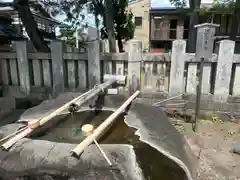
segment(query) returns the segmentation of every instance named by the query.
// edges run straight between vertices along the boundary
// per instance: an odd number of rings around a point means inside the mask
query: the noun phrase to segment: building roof
[[[181,11],[178,9],[174,7],[163,7],[161,8],[151,8],[149,12],[151,13],[149,14],[179,14]],[[185,10],[189,9],[187,8],[185,9],[183,10]]]
[[[201,3],[201,8],[212,8],[213,7],[213,3]]]
[[[57,20],[53,18],[49,15],[48,16],[47,12],[43,13],[43,11],[35,11],[31,10],[34,17],[35,16],[39,17],[46,20],[47,20],[56,24],[60,24],[61,23]],[[15,13],[16,15],[17,11],[16,11],[11,7],[0,7],[0,15],[13,15]]]
[[[11,20],[10,20],[5,17],[0,17],[0,38],[11,40],[21,40],[26,38],[20,33],[18,33],[18,31],[8,22],[11,22]]]
[[[152,8],[150,9],[150,13],[164,13],[168,14],[173,13],[179,13],[179,9],[178,9],[175,7],[161,7],[159,8]],[[206,3],[201,3],[201,8],[211,8],[213,6],[212,2],[210,3],[208,3],[204,2]],[[190,8],[187,7],[183,9],[187,10]]]

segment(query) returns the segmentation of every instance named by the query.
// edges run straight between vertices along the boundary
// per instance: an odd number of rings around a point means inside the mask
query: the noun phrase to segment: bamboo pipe
[[[26,128],[26,129],[15,136],[3,144],[2,147],[6,150],[7,150],[18,141],[25,137],[26,136],[33,132],[33,129],[29,128]]]
[[[85,93],[75,98],[62,106],[50,114],[37,121],[34,121],[34,123],[30,123],[28,126],[28,128],[18,134],[14,137],[9,140],[2,145],[3,148],[7,150],[17,142],[23,138],[31,134],[37,127],[41,126],[60,113],[68,108],[72,103],[77,103],[75,102],[79,101],[78,104],[79,106],[86,102],[86,101],[90,99],[101,92],[106,88],[115,82],[116,82],[116,79],[111,79],[97,86]]]
[[[112,114],[102,123],[97,127],[91,135],[87,137],[76,147],[71,151],[71,154],[74,155],[79,156],[94,140],[99,138],[103,133],[103,132],[110,124],[114,122],[114,120],[118,117],[120,113],[122,113],[133,100],[137,97],[140,92],[138,89],[133,95],[129,97],[127,101],[126,101]]]
[[[6,136],[1,139],[0,138],[0,143],[1,143],[6,140],[21,132],[25,130],[26,130],[27,126],[25,127],[24,127]]]
[[[74,103],[78,102],[78,106],[80,106],[88,100],[89,100],[101,92],[106,88],[108,87],[116,81],[117,80],[112,79],[110,80],[105,82],[97,86],[90,90],[86,93],[83,94],[69,102],[64,105],[49,115],[41,119],[40,120],[40,125],[42,125],[44,124],[51,119],[63,111],[67,109],[73,103]]]

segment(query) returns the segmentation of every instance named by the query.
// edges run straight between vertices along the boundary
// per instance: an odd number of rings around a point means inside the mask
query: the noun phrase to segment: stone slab
[[[6,115],[10,113],[14,108],[15,110],[15,98],[13,97],[1,97],[0,100],[0,118],[1,118]]]
[[[139,180],[144,179],[136,161],[136,157],[132,146],[128,145],[100,145],[111,160],[113,164],[113,168],[110,168],[101,154],[95,145],[89,146],[80,157],[79,159],[72,157],[69,153],[77,144],[55,143],[47,141],[38,140],[22,139],[9,151],[11,152],[0,151],[0,159],[1,161],[0,166],[1,178],[9,179],[13,179],[20,176],[28,175],[37,176],[42,174],[69,175],[73,178],[81,178],[82,180],[103,179],[113,179],[117,176],[119,180],[129,179],[130,180]]]
[[[94,145],[89,146],[80,157],[80,159],[75,159],[68,154],[77,145],[58,143],[40,140],[23,139],[12,147],[8,153],[0,151],[0,172],[3,172],[3,177],[10,178],[24,174],[40,174],[44,172],[61,174],[66,173],[70,174],[74,177],[82,177],[82,179],[90,180],[93,176],[96,179],[113,179],[112,173],[104,159]],[[188,180],[193,180],[195,176],[196,164],[196,158],[192,153],[184,138],[172,125],[163,111],[159,107],[155,107],[134,101],[129,112],[125,117],[125,121],[128,126],[133,127],[137,130],[135,134],[139,136],[141,141],[149,145],[174,162],[184,171]],[[132,146],[128,145],[104,145],[102,146],[116,166],[120,171],[117,173],[118,179],[139,180],[144,178],[136,160],[136,156]],[[63,93],[56,99],[44,101],[39,105],[28,110],[21,116],[19,124],[23,123],[34,118],[40,118],[44,115],[57,108],[66,102],[79,95],[79,93]],[[113,110],[119,107],[129,96],[124,95],[113,95],[105,97],[104,105],[104,109],[108,108]],[[0,134],[5,135],[10,133],[21,127],[15,124],[11,124],[0,128]],[[95,98],[83,105],[84,107],[94,103]],[[101,108],[103,104],[97,104],[97,107]],[[102,103],[102,101],[97,102]]]

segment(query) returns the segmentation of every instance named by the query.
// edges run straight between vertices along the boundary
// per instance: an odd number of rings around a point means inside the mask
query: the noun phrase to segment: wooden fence
[[[144,92],[156,92],[167,93],[171,96],[183,93],[195,94],[196,90],[196,84],[198,83],[197,72],[199,65],[199,60],[195,59],[195,55],[186,53],[185,54],[186,44],[185,40],[177,40],[173,42],[172,52],[167,54],[160,54],[142,53],[142,46],[140,41],[136,40],[131,40],[128,45],[128,53],[105,53],[101,55],[99,60],[99,46],[96,40],[88,44],[88,53],[83,54],[79,53],[71,53],[63,52],[63,45],[61,41],[53,41],[50,46],[51,48],[51,53],[27,53],[26,41],[16,42],[16,52],[8,53],[0,53],[1,71],[1,81],[5,96],[15,96],[13,89],[18,89],[22,96],[29,96],[33,90],[45,88],[50,89],[51,94],[56,95],[61,92],[66,91],[83,91],[94,86],[95,84],[99,84],[104,73],[123,75],[124,74],[128,76],[127,85],[124,89],[131,92],[136,89],[140,89]],[[220,42],[218,54],[213,54],[212,58],[207,60],[204,65],[202,94],[212,94],[217,97],[240,96],[240,55],[234,54],[234,42],[229,40],[224,40]]]

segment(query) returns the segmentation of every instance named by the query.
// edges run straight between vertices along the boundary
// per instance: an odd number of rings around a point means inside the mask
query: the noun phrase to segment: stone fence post
[[[141,41],[137,40],[130,40],[128,43],[128,81],[128,90],[130,95],[136,91],[136,90],[140,90],[140,76],[141,70],[142,52],[142,45]]]
[[[53,91],[52,90],[53,97],[56,97],[59,93],[64,92],[64,81],[63,60],[63,42],[59,40],[54,40],[56,41],[51,41],[50,47],[51,49],[52,69]]]
[[[229,87],[231,79],[232,68],[234,53],[235,42],[230,40],[222,40],[220,43],[220,45],[218,55],[217,66],[215,83],[214,92],[214,99],[215,101],[226,102],[228,98],[229,94]]]
[[[100,40],[100,52],[103,53],[109,53],[109,41],[105,39],[104,40]]]
[[[100,45],[99,41],[93,41],[88,43],[88,81],[89,89],[94,87],[95,85],[100,83],[101,79],[100,68]]]
[[[182,40],[177,40],[173,41],[171,58],[171,62],[170,79],[169,92],[169,96],[174,96],[179,95],[182,93],[184,93],[184,75],[185,57],[186,45],[186,41]]]
[[[17,41],[15,42],[16,46],[16,49],[17,59],[19,75],[20,85],[20,91],[22,91],[27,97],[30,93],[31,87],[30,88],[30,83],[29,66],[27,54],[27,42],[25,41]],[[17,77],[17,74],[16,75]]]

